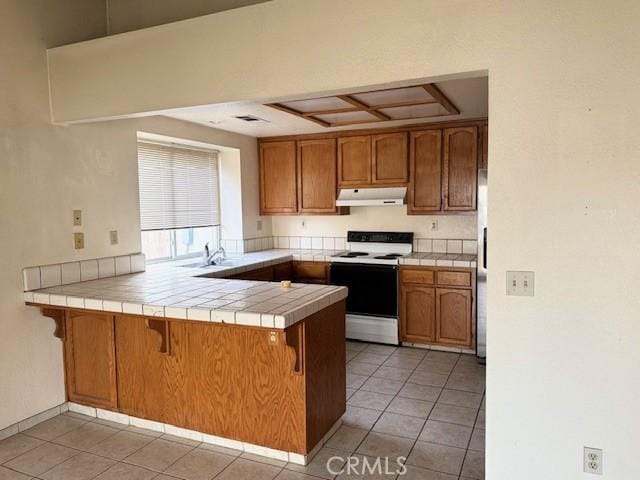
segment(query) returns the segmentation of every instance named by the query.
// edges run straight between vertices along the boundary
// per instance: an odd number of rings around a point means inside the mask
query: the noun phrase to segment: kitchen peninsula
[[[82,409],[105,419],[150,428],[202,441],[303,464],[338,426],[345,409],[345,287],[296,283],[285,289],[280,283],[225,278],[239,273],[291,264],[291,254],[245,254],[241,265],[201,268],[171,264],[149,265],[145,271],[25,291],[25,301],[56,321],[56,335],[63,340],[68,400]],[[116,263],[129,256],[106,259]]]

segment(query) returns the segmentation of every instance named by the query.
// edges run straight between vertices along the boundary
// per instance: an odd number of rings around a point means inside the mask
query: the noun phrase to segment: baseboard
[[[32,416],[28,417],[5,428],[0,431],[0,440],[4,439],[33,427],[62,413],[68,411],[68,407],[67,402],[41,412]]]

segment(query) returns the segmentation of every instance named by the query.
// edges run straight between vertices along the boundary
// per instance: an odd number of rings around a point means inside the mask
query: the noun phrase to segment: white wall
[[[133,0],[104,0],[108,6],[109,34],[115,34],[181,20],[263,2],[268,0]]]
[[[0,429],[65,401],[61,341],[53,337],[54,322],[41,316],[36,309],[25,307],[22,295],[22,267],[137,252],[140,248],[137,173],[136,134],[137,130],[233,147],[240,153],[234,160],[238,171],[247,169],[250,185],[243,188],[252,190],[255,180],[250,173],[257,169],[256,139],[162,117],[153,117],[67,127],[50,125],[45,50],[47,46],[104,34],[104,11],[100,11],[102,1],[90,2],[86,0],[39,2],[14,0],[4,1],[0,25],[0,51],[3,68],[0,80],[0,272],[0,324],[3,332],[0,336]],[[86,249],[72,250],[72,209],[83,209]],[[119,246],[109,245],[108,230],[119,229]],[[248,221],[255,223],[254,210],[249,208]],[[234,233],[242,235],[242,220]]]
[[[640,478],[640,465],[634,460],[640,440],[640,416],[636,415],[640,388],[640,298],[633,287],[640,282],[640,207],[640,138],[635,131],[635,121],[640,115],[640,45],[637,34],[640,23],[640,2],[629,0],[452,1],[432,0],[279,0],[54,51],[50,53],[55,118],[62,122],[206,103],[279,97],[480,70],[489,72],[490,238],[487,439],[487,479],[558,480],[591,478],[581,472],[582,445],[605,448],[605,479],[621,480]],[[537,296],[530,298],[505,296],[505,270],[535,270]]]
[[[312,215],[300,216],[278,216],[272,217],[273,236],[311,236],[346,237],[347,230],[370,230],[403,231],[414,232],[416,238],[476,239],[476,215],[457,215],[419,216],[406,214],[406,206],[368,207],[351,207],[351,215],[335,216]],[[437,231],[431,231],[431,221],[437,221],[438,225]]]

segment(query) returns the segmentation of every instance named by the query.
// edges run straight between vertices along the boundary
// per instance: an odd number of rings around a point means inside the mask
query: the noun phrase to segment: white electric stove
[[[349,231],[347,238],[347,251],[331,258],[331,283],[348,287],[346,327],[346,338],[397,345],[399,341],[398,322],[398,259],[412,253],[413,233],[395,232],[363,232]]]

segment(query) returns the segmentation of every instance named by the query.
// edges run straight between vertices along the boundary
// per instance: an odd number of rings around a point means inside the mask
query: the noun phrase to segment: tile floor
[[[35,478],[46,480],[211,480],[282,480],[355,479],[367,478],[419,480],[484,480],[484,367],[477,364],[473,356],[362,343],[347,342],[347,410],[340,428],[308,466],[304,467],[192,441],[70,413],[60,415],[0,442],[0,480],[25,480]],[[345,472],[335,477],[325,467],[330,457],[352,458],[351,462],[368,460],[372,465],[376,457],[390,457],[390,474],[362,474]],[[399,456],[407,457],[405,475],[395,475],[395,460]],[[335,458],[330,465],[340,471],[343,461]]]

